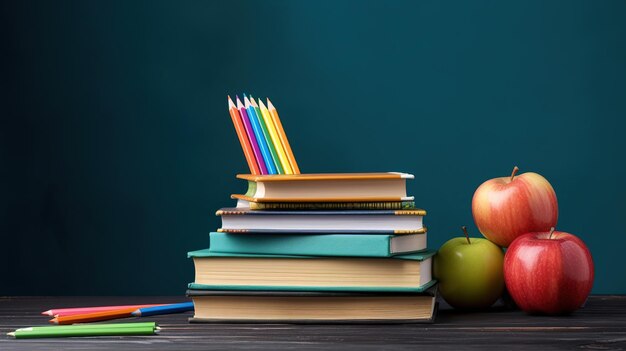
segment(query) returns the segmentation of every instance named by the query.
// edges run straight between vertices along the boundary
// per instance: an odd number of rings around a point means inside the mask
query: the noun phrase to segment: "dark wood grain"
[[[488,350],[543,350],[566,349],[597,350],[626,350],[626,296],[595,296],[590,298],[585,308],[567,316],[530,316],[518,311],[496,308],[486,312],[460,313],[443,307],[435,324],[425,325],[297,325],[275,324],[188,324],[187,319],[191,313],[151,317],[142,320],[158,322],[163,329],[161,335],[146,337],[107,337],[17,340],[4,335],[11,330],[21,327],[47,324],[47,318],[38,313],[53,307],[61,308],[76,306],[185,301],[179,297],[0,297],[0,350],[95,350],[118,349],[147,350],[310,350],[317,349],[366,350],[394,349],[401,350],[475,349]]]

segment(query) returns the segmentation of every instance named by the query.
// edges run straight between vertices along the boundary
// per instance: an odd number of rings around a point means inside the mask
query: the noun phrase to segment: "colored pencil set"
[[[16,338],[42,338],[55,337],[133,335],[149,335],[158,334],[160,329],[154,322],[136,323],[94,324],[74,324],[78,323],[86,323],[131,317],[142,317],[174,313],[180,313],[194,310],[192,301],[183,303],[111,306],[88,307],[53,309],[43,312],[42,315],[55,317],[49,322],[58,326],[46,326],[21,328],[7,334]]]
[[[236,95],[236,104],[228,95],[229,112],[251,173],[257,175],[286,174],[301,174],[283,127],[277,111],[271,101],[267,98],[267,107],[260,98],[257,103],[252,96],[248,97],[244,94],[244,103]]]

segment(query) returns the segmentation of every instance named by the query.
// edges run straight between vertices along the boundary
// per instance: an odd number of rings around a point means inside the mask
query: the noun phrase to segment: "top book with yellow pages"
[[[249,202],[392,202],[413,201],[413,196],[407,196],[406,185],[406,180],[415,178],[412,174],[393,172],[384,173],[336,173],[314,174],[270,175],[237,175],[238,179],[248,180],[248,191],[244,194],[233,194],[233,198]]]

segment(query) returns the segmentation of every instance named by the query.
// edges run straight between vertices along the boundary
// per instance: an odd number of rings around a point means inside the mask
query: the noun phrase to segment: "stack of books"
[[[209,235],[209,248],[188,253],[195,263],[195,281],[189,285],[188,295],[194,300],[195,314],[191,322],[351,322],[433,322],[436,311],[436,283],[431,276],[431,262],[434,251],[427,251],[426,228],[423,224],[424,210],[415,207],[414,198],[407,196],[406,181],[415,177],[404,173],[362,173],[348,174],[237,175],[248,182],[248,190],[245,195],[231,195],[237,202],[236,207],[219,209],[216,214],[222,218],[222,227]]]

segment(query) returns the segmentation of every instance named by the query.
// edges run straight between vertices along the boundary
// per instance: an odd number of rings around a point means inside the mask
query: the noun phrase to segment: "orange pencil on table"
[[[149,307],[160,306],[164,304],[144,304],[142,305],[132,305],[110,306],[84,307],[71,308],[51,309],[43,312],[40,314],[44,315],[56,317],[57,316],[67,316],[71,315],[92,313],[130,308],[145,308]]]
[[[261,174],[260,170],[255,157],[254,152],[251,145],[246,132],[240,114],[230,96],[228,96],[229,111],[239,140],[241,145],[247,162],[251,173],[256,175]]]
[[[121,318],[131,317],[136,308],[125,308],[125,309],[97,312],[84,314],[80,314],[67,316],[59,316],[52,319],[49,323],[63,325],[78,323],[92,322],[108,320],[114,319]]]
[[[273,123],[276,128],[282,144],[284,148],[292,170],[293,170],[294,174],[300,174],[300,171],[291,148],[285,132],[279,117],[276,109],[268,98],[267,100],[268,104],[268,109],[272,118]]]

